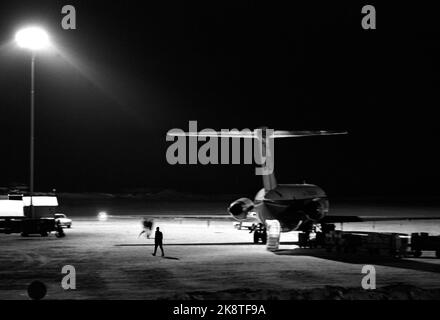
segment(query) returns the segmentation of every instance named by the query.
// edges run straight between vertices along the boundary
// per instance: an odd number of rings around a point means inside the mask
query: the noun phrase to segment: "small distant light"
[[[101,221],[106,221],[108,218],[108,216],[106,212],[99,212],[98,216],[98,220]]]

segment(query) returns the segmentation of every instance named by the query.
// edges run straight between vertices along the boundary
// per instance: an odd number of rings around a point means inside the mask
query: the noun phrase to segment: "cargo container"
[[[420,257],[423,251],[435,251],[437,258],[440,258],[440,236],[434,236],[427,233],[411,233],[411,249],[415,257]]]
[[[305,247],[314,248],[319,247],[324,248],[329,252],[334,251],[342,253],[360,254],[364,254],[381,256],[400,257],[405,256],[410,252],[409,247],[409,241],[410,237],[406,234],[394,233],[360,232],[344,232],[344,231],[328,229],[324,232],[308,233],[299,233],[298,243],[300,247]]]

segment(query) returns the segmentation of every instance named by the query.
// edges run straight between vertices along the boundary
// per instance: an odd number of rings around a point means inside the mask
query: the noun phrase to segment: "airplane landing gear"
[[[261,223],[257,224],[259,225],[255,225],[252,227],[250,232],[254,232],[253,239],[254,244],[256,244],[260,243],[260,239],[262,244],[266,244],[267,240],[267,234],[265,226]]]
[[[267,237],[267,250],[271,251],[275,251],[279,249],[280,240],[281,228],[280,222],[277,220],[266,220],[267,232],[268,236]]]
[[[267,234],[266,229],[264,226],[260,229],[256,229],[254,232],[253,240],[255,244],[257,244],[261,241],[262,244],[266,244],[267,242]]]

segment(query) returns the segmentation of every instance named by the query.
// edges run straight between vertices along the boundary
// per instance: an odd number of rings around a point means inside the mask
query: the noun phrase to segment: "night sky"
[[[166,132],[173,128],[188,129],[188,120],[197,120],[199,128],[238,129],[266,126],[276,129],[337,129],[350,131],[348,136],[316,137],[277,140],[275,148],[275,168],[279,182],[290,183],[306,181],[320,185],[331,195],[439,195],[438,127],[440,51],[437,9],[419,4],[377,5],[377,30],[361,29],[361,6],[375,2],[351,2],[347,4],[316,2],[306,5],[243,1],[110,1],[18,1],[0,3],[0,133],[1,137],[0,186],[28,183],[30,58],[28,53],[9,44],[19,26],[35,22],[46,26],[60,52],[40,54],[37,58],[36,81],[36,189],[79,192],[94,191],[118,192],[138,188],[166,188],[198,192],[254,192],[260,188],[261,182],[252,165],[171,166],[166,161]],[[61,29],[61,7],[67,4],[75,5],[77,13],[77,30]]]

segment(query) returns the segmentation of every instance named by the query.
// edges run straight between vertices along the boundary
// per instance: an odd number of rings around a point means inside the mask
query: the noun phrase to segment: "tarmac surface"
[[[297,232],[282,233],[280,250],[273,252],[267,251],[264,245],[253,245],[251,234],[246,230],[235,230],[229,220],[190,219],[155,219],[155,225],[160,227],[164,235],[165,257],[152,256],[154,240],[138,236],[141,230],[141,217],[118,217],[99,222],[96,218],[74,218],[72,229],[65,229],[67,237],[57,239],[53,234],[46,238],[36,236],[0,235],[0,299],[28,299],[27,288],[34,279],[43,282],[47,288],[46,299],[259,299],[328,299],[337,287],[337,296],[351,289],[350,299],[360,299],[371,298],[371,294],[361,289],[362,267],[367,264],[375,265],[377,288],[404,288],[405,294],[392,296],[398,299],[406,299],[407,289],[423,291],[416,298],[440,298],[440,259],[436,259],[433,252],[425,252],[421,258],[398,259],[328,253],[321,249],[301,249],[290,243],[297,240]],[[343,224],[343,230],[357,230],[408,232],[424,231],[440,234],[440,225],[431,221]],[[64,265],[74,266],[76,273],[76,290],[65,290],[60,286],[64,276],[61,272]]]

